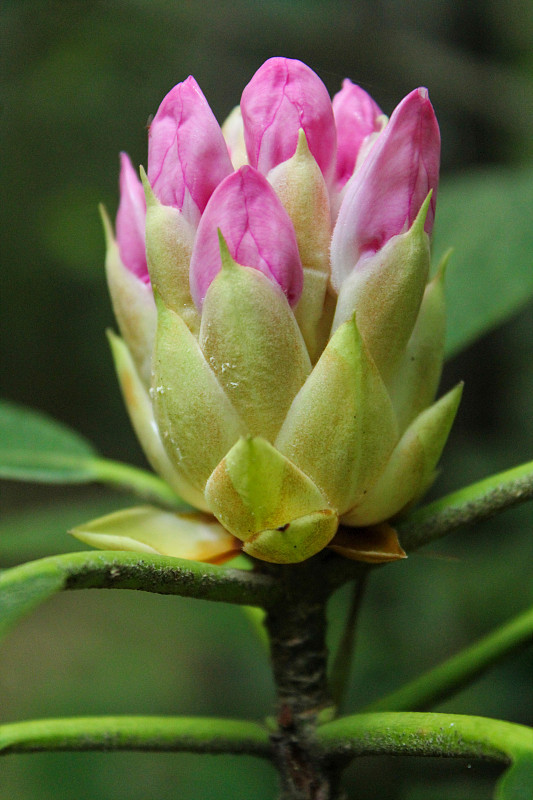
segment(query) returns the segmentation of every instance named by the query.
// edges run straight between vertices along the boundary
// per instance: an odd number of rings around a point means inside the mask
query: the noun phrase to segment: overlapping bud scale
[[[174,515],[147,508],[128,512],[129,528],[120,514],[86,525],[77,535],[96,546],[155,551],[219,562],[241,549],[256,558],[279,563],[299,562],[329,546],[349,557],[372,561],[402,557],[403,551],[385,523],[419,498],[431,481],[460,401],[459,386],[434,403],[443,356],[444,332],[443,266],[428,284],[431,233],[437,192],[440,146],[438,126],[425,88],[412,91],[387,119],[365,91],[347,80],[332,102],[319,76],[299,61],[273,57],[259,69],[243,92],[241,103],[221,129],[193,77],[174,87],[164,100],[151,125],[147,177],[143,172],[144,193],[127,157],[122,155],[121,196],[115,241],[107,221],[107,274],[122,338],[110,337],[119,379],[136,433],[154,469],[198,512]]]

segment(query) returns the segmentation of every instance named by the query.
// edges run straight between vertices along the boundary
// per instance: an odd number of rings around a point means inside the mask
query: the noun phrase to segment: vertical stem
[[[327,593],[320,578],[320,564],[312,560],[303,564],[276,569],[282,588],[282,596],[268,611],[265,623],[269,634],[274,678],[277,691],[277,718],[278,728],[272,739],[277,766],[280,773],[282,790],[279,800],[339,800],[338,787],[338,772],[320,756],[315,743],[315,730],[320,713],[332,705],[327,676],[326,617]]]

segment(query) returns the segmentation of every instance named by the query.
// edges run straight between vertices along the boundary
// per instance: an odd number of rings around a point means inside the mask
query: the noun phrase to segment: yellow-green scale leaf
[[[316,552],[325,547],[336,531],[337,519],[327,500],[310,478],[300,470],[262,437],[240,439],[214,471],[207,484],[205,493],[210,506],[222,525],[242,540],[254,545],[249,553],[265,560],[285,562],[289,556],[292,562],[309,557],[311,548]],[[270,557],[259,555],[259,542],[257,535],[263,532],[274,530],[285,535],[264,537],[263,542]],[[309,531],[301,521],[295,528],[294,522],[318,513],[318,517],[309,520]],[[279,558],[273,558],[278,549],[280,553]]]
[[[338,328],[292,405],[276,441],[276,447],[315,482],[338,512],[343,513],[353,506],[359,497],[381,472],[398,439],[397,427],[391,402],[379,373],[365,346],[354,318]]]
[[[158,323],[154,359],[154,375],[152,389],[152,399],[155,416],[164,446],[172,462],[182,478],[203,493],[207,480],[215,467],[238,439],[249,432],[204,357],[196,339],[180,316],[168,308],[156,297],[158,312]]]
[[[462,384],[459,384],[417,417],[404,433],[380,477],[360,502],[355,505],[342,519],[343,524],[355,526],[365,526],[374,524],[390,518],[399,512],[428,486],[447,439],[457,411],[462,392]]]
[[[175,207],[162,205],[153,192],[143,168],[141,166],[141,174],[146,200],[146,251],[148,267],[153,288],[157,291],[167,306],[180,315],[194,334],[198,334],[200,318],[191,296],[189,278],[189,268],[195,232],[193,227]]]
[[[239,265],[232,260],[223,245],[223,267],[210,286],[203,305],[199,344],[207,360],[234,406],[252,435],[260,435],[271,441],[275,438],[292,401],[311,370],[309,357],[293,313],[282,290],[256,269]]]
[[[338,518],[335,512],[330,509],[326,509],[297,519],[279,528],[262,531],[243,545],[243,551],[249,555],[271,563],[299,563],[311,557],[325,548],[334,536],[338,526]]]
[[[151,365],[156,325],[156,311],[151,286],[146,284],[123,265],[110,221],[104,207],[100,205],[100,209],[106,240],[106,274],[114,312],[122,335],[127,344],[138,372],[145,386],[149,388],[151,375]]]
[[[397,416],[400,431],[404,431],[416,416],[433,402],[437,391],[442,369],[446,328],[446,316],[444,286],[444,276],[449,253],[443,260],[436,275],[426,288],[415,327],[398,366],[388,383],[389,390]]]
[[[241,544],[211,516],[197,512],[187,513],[174,513],[151,506],[139,506],[118,511],[83,524],[70,531],[73,536],[85,543],[98,549],[152,553],[213,563],[219,563],[240,552]]]
[[[162,443],[157,424],[155,420],[149,393],[140,379],[127,346],[121,338],[108,331],[108,335],[117,375],[126,407],[132,424],[140,444],[152,468],[188,503],[203,510],[208,510],[203,494],[194,487],[174,467]]]
[[[304,282],[302,295],[294,311],[313,364],[317,359],[321,346],[319,324],[322,317],[330,273],[329,249],[331,238],[331,214],[328,190],[321,171],[308,146],[304,131],[300,129],[297,148],[292,157],[278,165],[269,172],[268,179],[275,190],[293,223],[304,272]]]
[[[431,194],[427,198],[409,231],[391,238],[384,247],[374,255],[360,260],[357,266],[343,283],[340,289],[333,326],[333,331],[355,313],[360,331],[371,355],[386,381],[402,355],[414,327],[425,288],[430,264],[429,239],[423,229]]]

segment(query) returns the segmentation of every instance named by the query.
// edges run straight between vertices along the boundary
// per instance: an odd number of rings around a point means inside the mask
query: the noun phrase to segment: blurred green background
[[[453,189],[465,174],[488,170],[516,189],[516,215],[530,215],[533,114],[533,6],[530,0],[483,0],[460,4],[452,0],[264,0],[260,2],[129,0],[46,2],[4,0],[1,13],[2,260],[2,396],[43,410],[83,432],[106,456],[144,465],[119,397],[103,329],[114,324],[103,273],[104,247],[96,206],[102,200],[113,214],[117,205],[118,151],[124,148],[136,163],[146,163],[146,123],[167,91],[190,74],[195,75],[220,122],[238,101],[243,87],[264,59],[277,54],[302,59],[315,69],[333,94],[346,75],[369,91],[387,113],[415,85],[428,85],[443,135],[443,184]],[[270,711],[273,694],[266,657],[246,618],[239,609],[181,599],[102,591],[60,595],[25,621],[11,635],[0,652],[0,721],[81,713],[215,714],[261,718]],[[363,614],[348,709],[352,710],[427,668],[531,604],[532,512],[527,505],[441,543],[373,576]],[[141,754],[8,756],[0,762],[0,800],[146,800],[274,797],[276,780],[270,767],[252,759]],[[444,458],[435,496],[533,457],[533,313],[530,303],[515,318],[448,363],[442,387],[466,380],[464,401]],[[0,566],[78,547],[64,533],[69,527],[131,501],[95,487],[60,488],[3,483]],[[364,758],[347,772],[348,795],[361,800],[489,798],[497,770],[478,763]],[[532,649],[517,654],[440,709],[533,723]],[[470,227],[490,248],[499,231],[485,225],[473,198],[470,216],[456,220],[463,237]],[[348,595],[342,593],[331,603],[332,638],[338,635]],[[440,241],[437,211],[436,246],[442,250],[461,241]],[[512,258],[532,259],[518,241]]]

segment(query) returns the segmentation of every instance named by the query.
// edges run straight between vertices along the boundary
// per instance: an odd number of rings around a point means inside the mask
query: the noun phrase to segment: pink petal
[[[121,166],[119,183],[120,187],[120,200],[116,218],[116,236],[120,257],[124,265],[144,282],[149,283],[145,246],[145,229],[146,207],[144,191],[140,180],[132,165],[130,158],[126,153],[120,153]]]
[[[196,304],[200,309],[209,286],[221,267],[218,233],[220,229],[233,259],[241,265],[255,268],[280,285],[292,306],[299,300],[303,285],[303,271],[298,251],[294,229],[288,215],[268,181],[256,170],[248,166],[244,166],[224,180],[214,192],[200,221],[191,260],[190,271],[191,293]]]
[[[426,232],[430,234],[433,226],[440,161],[440,132],[426,88],[419,88],[406,96],[392,114],[389,122],[377,139],[366,159],[348,183],[332,238],[332,282],[337,289],[351,271],[362,254],[374,253],[382,248],[391,237],[409,229],[430,189],[433,194],[425,225]]]
[[[300,61],[276,57],[268,60],[258,70],[243,91],[241,102],[245,140],[250,164],[265,174],[275,166],[293,156],[297,145],[299,128],[303,128],[309,148],[327,180],[332,177],[336,154],[336,133],[331,103],[327,89],[316,73]]]
[[[366,91],[346,78],[341,89],[333,98],[332,105],[337,133],[337,146],[336,180],[339,190],[352,175],[354,171],[359,151],[366,137],[381,130],[379,119],[384,113]]]
[[[164,98],[150,126],[148,158],[148,178],[156,195],[162,203],[181,209],[190,223],[197,224],[214,189],[233,170],[227,147],[220,128],[200,88],[191,75],[187,80],[176,85]]]

